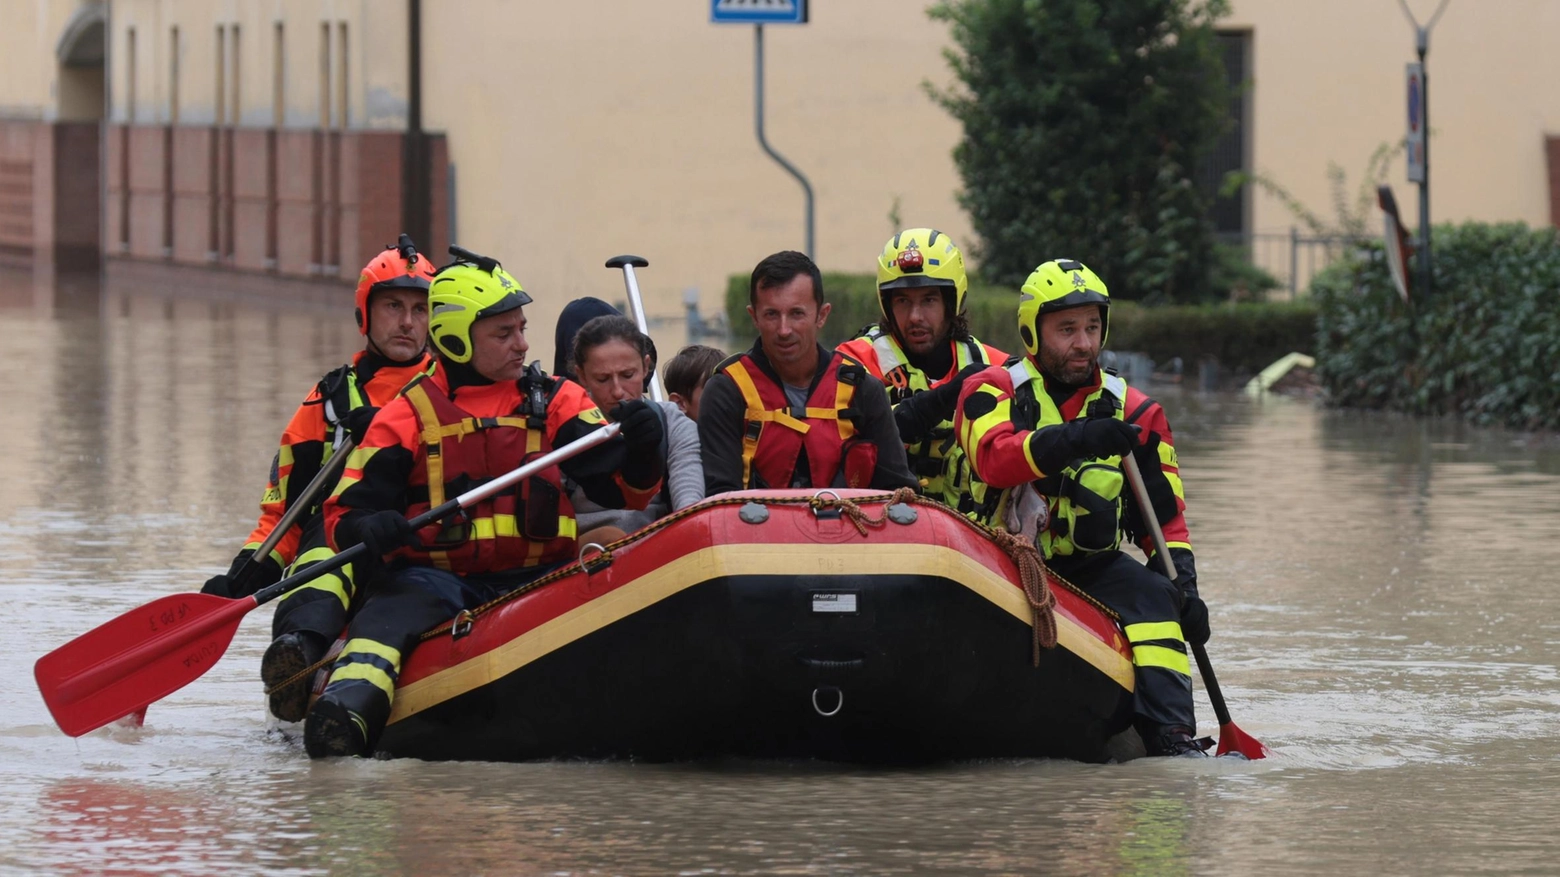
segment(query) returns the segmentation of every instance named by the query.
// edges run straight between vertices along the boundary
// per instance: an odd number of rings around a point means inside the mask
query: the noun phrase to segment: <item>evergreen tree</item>
[[[1084,261],[1105,280],[1114,296],[1157,301],[1188,301],[1207,296],[1213,236],[1205,215],[1213,193],[1201,190],[1192,177],[1226,124],[1229,93],[1213,25],[1227,10],[1225,0],[945,0],[929,10],[933,18],[950,23],[957,50],[944,50],[958,84],[948,91],[931,90],[934,98],[964,125],[964,138],[953,154],[966,188],[959,196],[981,240],[976,249],[986,281],[1017,285],[1040,262],[1061,256]]]

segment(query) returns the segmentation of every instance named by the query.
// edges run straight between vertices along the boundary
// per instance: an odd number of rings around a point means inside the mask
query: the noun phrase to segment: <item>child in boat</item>
[[[710,346],[696,344],[684,347],[667,364],[664,371],[664,381],[670,401],[674,402],[689,419],[698,421],[699,407],[705,384],[717,365],[728,356],[724,351]]]
[[[663,443],[659,451],[664,466],[666,486],[644,510],[604,509],[594,503],[576,487],[568,484],[582,533],[581,542],[607,544],[672,512],[692,505],[704,498],[704,481],[697,427],[675,402],[653,403],[663,419]],[[572,361],[574,376],[608,418],[621,401],[642,399],[647,379],[654,373],[656,356],[652,340],[638,329],[634,322],[619,314],[597,316],[583,325],[573,340]]]

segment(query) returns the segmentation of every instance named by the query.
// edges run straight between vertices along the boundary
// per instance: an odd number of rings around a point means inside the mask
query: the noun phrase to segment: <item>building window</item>
[[[216,28],[215,50],[214,54],[215,60],[214,123],[220,125],[224,123],[226,115],[226,28],[219,24]]]
[[[178,26],[170,28],[170,52],[169,75],[170,79],[169,96],[169,123],[175,125],[179,124],[180,52],[180,32]]]
[[[349,82],[348,69],[348,26],[346,22],[338,22],[337,91],[337,126],[342,129],[347,128],[350,103],[348,86]]]
[[[331,30],[329,22],[322,22],[321,27],[321,34],[319,46],[320,79],[319,100],[319,128],[328,129],[331,124],[331,60],[330,56]]]
[[[126,79],[127,83],[125,103],[126,109],[126,120],[128,124],[134,124],[136,112],[137,87],[137,46],[136,31],[135,27],[129,27],[126,32],[127,40],[126,63]]]
[[[1209,217],[1217,234],[1231,238],[1238,238],[1249,231],[1249,186],[1245,186],[1228,196],[1218,195],[1227,174],[1249,170],[1250,148],[1249,99],[1251,31],[1219,31],[1217,38],[1230,91],[1229,116],[1231,125],[1216,142],[1212,151],[1204,161],[1199,183],[1213,196]]]
[[[230,65],[231,95],[228,119],[228,124],[236,126],[240,123],[241,113],[241,63],[240,42],[241,30],[239,25],[233,24],[230,28],[231,50]]]
[[[274,26],[273,53],[273,127],[278,128],[283,127],[285,120],[284,24],[278,21]]]

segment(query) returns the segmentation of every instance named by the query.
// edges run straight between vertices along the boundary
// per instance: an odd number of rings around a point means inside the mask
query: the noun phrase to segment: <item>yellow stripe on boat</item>
[[[1027,625],[1033,622],[1025,593],[981,563],[946,546],[893,544],[850,545],[848,554],[800,555],[795,546],[762,543],[711,546],[685,555],[561,615],[489,651],[404,686],[397,692],[389,721],[393,723],[503,677],[567,645],[691,587],[722,576],[769,576],[781,569],[798,576],[859,574],[932,576],[959,583]],[[1077,655],[1125,689],[1134,689],[1133,664],[1069,617],[1057,612],[1058,646]]]

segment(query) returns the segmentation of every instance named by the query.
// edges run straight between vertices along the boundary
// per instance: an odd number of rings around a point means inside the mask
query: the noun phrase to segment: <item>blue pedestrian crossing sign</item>
[[[710,22],[717,23],[774,24],[803,24],[808,22],[808,0],[710,0],[711,6]]]

